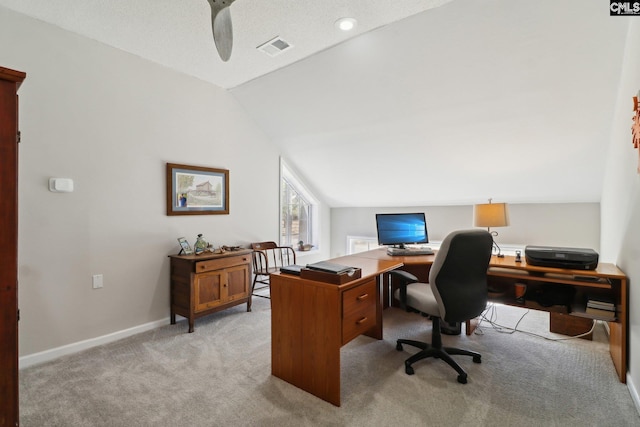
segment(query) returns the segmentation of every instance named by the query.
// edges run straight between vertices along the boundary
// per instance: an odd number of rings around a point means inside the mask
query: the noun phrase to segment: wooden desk
[[[379,260],[352,256],[332,259],[337,263],[363,269],[361,278],[339,285],[303,279],[297,276],[275,273],[270,277],[272,320],[272,374],[335,405],[340,406],[340,347],[362,334],[382,340],[382,307],[380,295],[381,274],[403,266],[399,260]]]
[[[362,334],[382,340],[382,315],[383,303],[391,299],[382,297],[388,293],[386,273],[400,267],[426,281],[435,256],[388,256],[385,249],[376,249],[364,253],[332,259],[335,263],[362,268],[362,278],[340,285],[330,284],[278,273],[271,275],[272,335],[272,374],[335,405],[340,407],[340,347]],[[594,319],[598,317],[585,314],[579,298],[587,292],[610,292],[617,300],[617,318],[608,320],[610,328],[610,353],[621,383],[626,381],[627,359],[627,329],[628,319],[627,278],[614,264],[599,264],[597,269],[592,271],[559,269],[529,266],[523,261],[517,264],[513,256],[502,258],[492,257],[488,274],[490,284],[502,285],[505,291],[500,303],[516,305],[512,290],[514,282],[524,283],[533,288],[546,284],[566,284],[576,288],[578,297],[569,315]]]
[[[493,256],[490,261],[488,276],[489,285],[503,291],[499,297],[489,299],[494,302],[540,310],[554,312],[554,308],[543,307],[533,301],[522,303],[516,302],[513,287],[516,282],[526,284],[529,290],[534,290],[546,284],[560,284],[569,285],[575,288],[576,294],[570,311],[566,315],[587,319],[603,320],[608,322],[610,334],[609,339],[610,353],[620,381],[626,383],[628,328],[628,283],[626,275],[614,264],[600,262],[595,270],[577,270],[542,267],[528,265],[524,259],[520,262],[515,262],[515,256],[507,256],[500,258]],[[385,249],[376,249],[356,255],[379,260],[396,259],[404,264],[403,270],[409,271],[423,281],[428,281],[429,269],[436,255],[422,256],[388,256]],[[586,294],[611,294],[616,302],[617,311],[614,319],[604,318],[585,313]],[[473,322],[467,322],[466,334],[472,334]],[[389,295],[390,304],[393,296]]]

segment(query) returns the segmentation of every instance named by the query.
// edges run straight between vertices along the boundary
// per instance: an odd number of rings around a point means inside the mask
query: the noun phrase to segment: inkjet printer
[[[538,246],[531,246],[529,245],[525,247],[525,259],[528,265],[566,269],[589,270],[593,270],[597,268],[599,256],[598,253],[591,249],[558,247]]]

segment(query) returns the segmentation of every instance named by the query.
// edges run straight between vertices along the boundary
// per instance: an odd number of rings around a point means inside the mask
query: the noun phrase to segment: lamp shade
[[[474,206],[474,226],[479,227],[497,227],[508,226],[509,224],[508,208],[506,203],[490,203],[486,204],[478,204]]]

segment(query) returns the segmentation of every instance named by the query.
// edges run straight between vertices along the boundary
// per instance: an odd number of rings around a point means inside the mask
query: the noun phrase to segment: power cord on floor
[[[529,309],[522,315],[513,328],[507,326],[501,325],[497,323],[497,308],[495,304],[489,304],[486,310],[480,315],[480,319],[474,333],[480,335],[485,334],[481,327],[483,322],[489,323],[496,332],[511,334],[519,332],[532,336],[539,337],[551,341],[561,341],[579,338],[590,335],[595,330],[596,321],[593,322],[589,331],[578,335],[561,338],[554,338],[518,329],[520,323],[529,312]]]

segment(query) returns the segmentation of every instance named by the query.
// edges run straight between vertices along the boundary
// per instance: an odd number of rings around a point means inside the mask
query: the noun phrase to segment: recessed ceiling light
[[[349,31],[355,28],[357,24],[357,23],[356,19],[352,18],[345,17],[337,20],[335,23],[336,28],[337,28],[343,31]]]

